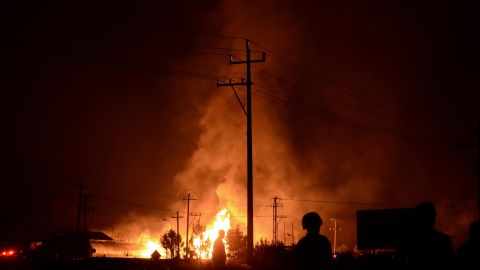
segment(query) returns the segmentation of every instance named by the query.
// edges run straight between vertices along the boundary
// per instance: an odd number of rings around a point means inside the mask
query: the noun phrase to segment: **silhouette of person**
[[[332,251],[330,242],[325,236],[320,234],[320,228],[322,224],[322,220],[319,214],[315,212],[309,212],[304,215],[302,219],[302,227],[307,230],[307,234],[300,240],[295,248],[295,253],[297,261],[297,266],[299,270],[314,269],[320,270],[321,269],[327,269],[331,268],[333,261]]]
[[[225,231],[223,230],[219,230],[217,239],[214,242],[212,256],[213,269],[216,270],[221,270],[225,269],[226,256],[225,247],[223,240],[225,236]]]
[[[456,265],[457,269],[480,269],[480,219],[471,223],[469,233],[469,239],[458,248],[456,259]]]
[[[412,234],[400,248],[399,255],[403,262],[406,269],[445,269],[450,267],[453,261],[454,253],[452,242],[450,237],[444,233],[440,232],[435,229],[435,221],[437,215],[435,205],[431,202],[422,202],[416,206],[415,210],[414,231]]]

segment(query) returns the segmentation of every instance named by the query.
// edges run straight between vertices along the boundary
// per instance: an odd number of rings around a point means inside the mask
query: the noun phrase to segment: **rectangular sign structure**
[[[405,239],[408,239],[413,234],[414,230],[415,221],[413,208],[400,208],[396,209],[357,210],[357,249],[397,249]]]

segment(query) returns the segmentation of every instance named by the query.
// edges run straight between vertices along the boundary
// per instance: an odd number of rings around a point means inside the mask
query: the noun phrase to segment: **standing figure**
[[[331,268],[333,263],[333,256],[330,242],[325,236],[320,234],[320,228],[322,224],[322,220],[318,213],[314,212],[309,212],[302,217],[302,228],[307,230],[307,234],[298,243],[295,249],[297,264],[299,270],[315,269],[318,270]]]
[[[406,269],[448,269],[452,265],[454,252],[451,238],[446,234],[435,229],[435,222],[437,214],[435,205],[430,202],[422,202],[415,207],[415,231],[399,250],[399,255],[403,262]]]
[[[214,242],[212,256],[213,269],[216,270],[223,270],[225,269],[226,261],[226,257],[225,246],[223,242],[223,240],[225,236],[225,231],[220,229],[218,233],[218,237]]]
[[[469,235],[469,239],[464,243],[460,246],[457,252],[456,262],[455,269],[480,269],[480,219],[471,223],[470,228]]]

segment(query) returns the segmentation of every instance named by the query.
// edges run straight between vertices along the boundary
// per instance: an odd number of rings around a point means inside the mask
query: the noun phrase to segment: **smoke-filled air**
[[[317,211],[323,220],[321,231],[333,242],[335,229],[337,249],[352,251],[356,248],[356,210],[383,208],[410,208],[422,201],[433,201],[437,205],[438,217],[437,227],[452,236],[455,246],[466,238],[468,225],[476,216],[476,170],[471,145],[475,138],[473,129],[478,112],[478,94],[468,90],[469,76],[457,58],[469,58],[460,51],[451,52],[455,33],[437,34],[445,25],[445,8],[413,7],[405,3],[367,5],[294,1],[201,1],[194,3],[143,4],[135,8],[118,6],[114,16],[105,8],[91,15],[88,20],[81,16],[70,16],[60,7],[64,27],[47,18],[36,27],[25,27],[23,44],[36,37],[19,55],[31,55],[21,61],[31,61],[27,68],[20,64],[15,66],[28,79],[13,81],[21,90],[11,97],[7,110],[13,115],[6,152],[10,158],[5,171],[8,190],[26,195],[21,205],[31,213],[27,218],[13,210],[5,210],[18,224],[7,229],[44,233],[66,228],[74,230],[77,223],[77,199],[80,182],[93,197],[88,203],[94,210],[87,215],[88,228],[105,232],[119,244],[114,247],[97,243],[95,255],[148,257],[157,249],[163,258],[173,255],[159,243],[168,230],[178,232],[185,243],[188,218],[190,247],[201,258],[211,258],[212,245],[220,230],[238,229],[247,233],[247,105],[252,108],[254,241],[274,239],[273,211],[277,211],[277,240],[291,246],[305,234],[300,220],[309,211]],[[252,104],[247,104],[245,85],[221,86],[246,81],[246,65],[229,63],[246,59],[247,38],[252,60],[266,59],[251,64]],[[35,206],[37,201],[44,201],[43,207]]]

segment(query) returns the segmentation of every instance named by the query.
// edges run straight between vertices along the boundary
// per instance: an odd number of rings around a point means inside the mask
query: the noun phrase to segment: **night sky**
[[[209,223],[216,212],[225,207],[232,212],[232,223],[246,229],[246,125],[245,116],[231,88],[216,86],[216,80],[245,78],[245,65],[228,65],[229,55],[240,61],[245,58],[245,38],[251,40],[252,58],[259,59],[264,50],[267,54],[266,62],[252,64],[255,237],[271,239],[271,206],[274,195],[284,199],[280,213],[288,216],[280,222],[293,227],[297,236],[301,235],[300,217],[307,211],[317,210],[326,222],[321,231],[329,236],[329,218],[342,219],[344,229],[338,240],[352,248],[355,242],[355,211],[359,209],[413,207],[420,201],[429,200],[437,203],[439,216],[437,227],[453,236],[456,244],[464,240],[469,222],[476,218],[476,126],[480,112],[479,99],[478,6],[460,1],[375,1],[321,3],[314,1],[128,1],[46,3],[20,3],[5,7],[2,12],[3,38],[1,204],[0,240],[22,239],[75,228],[77,200],[80,183],[84,182],[95,199],[89,205],[96,210],[89,214],[89,228],[130,235],[148,231],[153,234],[166,230],[170,225],[162,219],[169,218],[177,211],[186,212],[186,202],[180,198],[189,191],[198,199],[192,202],[192,210],[201,214],[200,223]],[[236,87],[237,95],[245,105],[245,88]]]

